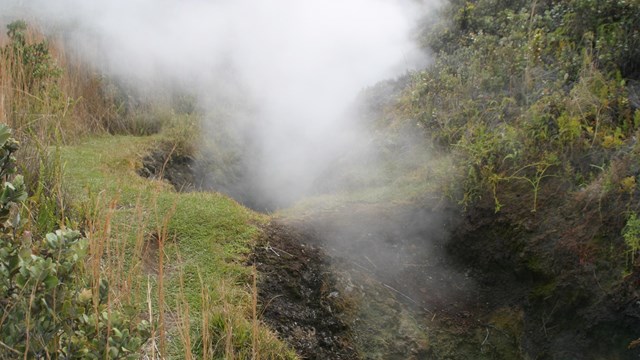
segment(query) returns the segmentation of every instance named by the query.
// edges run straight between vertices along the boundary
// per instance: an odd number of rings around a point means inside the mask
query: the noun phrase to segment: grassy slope
[[[171,186],[163,182],[141,178],[135,172],[141,157],[156,141],[157,137],[106,136],[90,139],[81,144],[63,148],[61,153],[65,166],[64,182],[69,190],[74,204],[81,204],[79,211],[85,212],[92,208],[103,214],[96,217],[104,219],[109,217],[108,204],[117,201],[117,205],[111,207],[111,238],[124,241],[127,257],[124,262],[124,274],[136,273],[137,290],[131,292],[141,309],[146,309],[146,277],[154,286],[152,301],[157,318],[157,260],[140,261],[135,248],[141,233],[148,242],[152,233],[163,233],[163,221],[166,217],[166,262],[163,268],[166,306],[165,321],[170,334],[168,347],[176,358],[184,358],[184,342],[197,343],[202,334],[202,319],[209,319],[208,334],[213,352],[219,356],[230,350],[218,336],[233,330],[234,339],[232,351],[238,356],[251,352],[251,323],[243,318],[251,318],[251,269],[243,264],[244,258],[259,232],[257,225],[266,221],[266,217],[246,209],[233,200],[218,193],[176,193]],[[264,329],[260,329],[258,351],[269,358],[294,358],[293,354]],[[188,337],[179,331],[184,327],[184,318],[191,318],[191,330]],[[156,265],[156,270],[145,268],[145,264]],[[201,356],[201,346],[194,346],[195,351]],[[208,290],[203,297],[203,288]]]

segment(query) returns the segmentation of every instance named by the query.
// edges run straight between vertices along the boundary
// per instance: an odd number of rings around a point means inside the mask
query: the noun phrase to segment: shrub
[[[109,302],[107,282],[103,279],[94,279],[100,285],[96,287],[85,286],[92,280],[84,277],[83,262],[87,252],[88,242],[79,232],[65,229],[50,233],[41,238],[20,229],[19,205],[28,197],[22,177],[17,175],[9,182],[16,169],[14,154],[18,147],[7,126],[0,124],[0,176],[2,183],[0,197],[0,340],[0,358],[14,358],[18,356],[33,358],[95,359],[102,358],[139,358],[137,353],[148,336],[148,323],[136,321],[134,316],[127,316]]]
[[[534,210],[539,191],[549,177],[558,177],[576,186],[581,184],[570,179],[594,179],[597,166],[607,166],[613,154],[623,151],[635,141],[640,123],[640,113],[632,103],[633,81],[639,72],[638,62],[640,5],[636,2],[621,0],[594,1],[590,0],[534,1],[522,0],[454,0],[442,8],[441,22],[433,20],[424,26],[431,32],[421,39],[436,52],[434,62],[425,70],[415,74],[397,107],[398,113],[411,120],[415,119],[440,148],[455,151],[462,178],[462,202],[466,205],[493,192],[497,210],[501,206],[495,195],[498,186],[515,179],[531,184],[534,194]]]

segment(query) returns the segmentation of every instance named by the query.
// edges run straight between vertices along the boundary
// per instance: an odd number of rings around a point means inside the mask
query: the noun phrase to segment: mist
[[[140,88],[170,85],[195,96],[206,113],[213,114],[226,101],[242,102],[244,111],[230,112],[222,120],[214,115],[206,115],[204,137],[223,136],[243,149],[238,160],[246,173],[234,189],[232,184],[220,190],[239,196],[239,192],[253,192],[252,197],[266,207],[285,205],[308,193],[337,158],[355,149],[362,152],[368,142],[367,131],[359,126],[350,108],[360,90],[381,80],[394,77],[423,66],[428,62],[428,56],[420,50],[412,37],[418,19],[424,18],[438,6],[437,1],[383,0],[352,0],[334,1],[312,0],[233,0],[208,1],[202,0],[121,0],[99,1],[64,0],[5,1],[0,7],[3,14],[25,13],[65,36],[72,49],[98,70],[112,77],[125,80]]]

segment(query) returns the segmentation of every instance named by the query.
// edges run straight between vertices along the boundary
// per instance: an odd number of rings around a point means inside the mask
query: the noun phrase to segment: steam
[[[142,87],[165,83],[195,94],[205,108],[213,113],[220,104],[219,98],[240,100],[252,110],[230,116],[225,120],[244,150],[240,160],[247,173],[242,181],[244,188],[261,195],[264,204],[283,204],[309,192],[323,172],[341,155],[368,142],[363,129],[359,129],[348,109],[361,88],[425,65],[428,57],[419,51],[412,37],[416,21],[437,7],[437,0],[270,0],[111,0],[107,1],[49,0],[18,1],[4,0],[0,12],[5,13],[20,9],[64,31],[73,47],[85,59],[112,76],[131,81]],[[213,137],[219,130],[220,122],[211,120],[205,133]]]

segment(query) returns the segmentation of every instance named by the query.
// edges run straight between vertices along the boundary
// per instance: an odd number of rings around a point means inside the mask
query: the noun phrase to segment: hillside
[[[499,310],[512,314],[514,338],[523,358],[632,358],[638,354],[633,349],[638,327],[636,241],[635,231],[639,194],[636,184],[638,175],[639,75],[639,3],[623,1],[491,1],[453,2],[445,9],[446,21],[427,24],[422,41],[435,52],[433,66],[411,76],[409,86],[397,94],[398,102],[388,108],[386,118],[415,120],[438,151],[454,153],[461,186],[448,194],[465,208],[462,223],[453,233],[448,252],[466,267],[470,267],[486,293],[484,297]]]
[[[634,359],[640,354],[640,220],[640,143],[640,3],[634,0],[450,0],[419,22],[414,36],[431,58],[428,65],[363,89],[350,109],[357,121],[352,147],[316,145],[315,152],[331,149],[306,191],[305,178],[279,171],[266,174],[291,186],[261,186],[259,149],[253,134],[240,133],[258,113],[246,97],[204,100],[180,87],[139,88],[120,78],[106,75],[74,55],[59,32],[37,31],[24,21],[12,21],[0,47],[0,121],[14,129],[0,128],[2,191],[0,215],[0,358],[10,358],[295,359]],[[267,123],[256,128],[272,136]],[[288,196],[263,192],[275,188]]]

